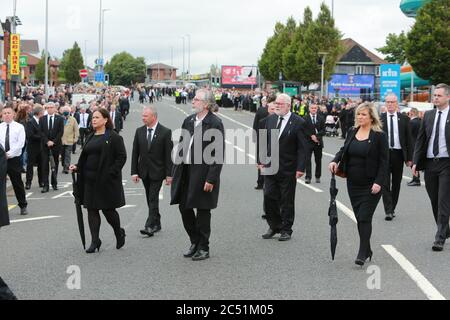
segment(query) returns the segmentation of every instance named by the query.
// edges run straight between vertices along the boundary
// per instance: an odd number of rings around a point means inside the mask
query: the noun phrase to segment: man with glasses
[[[411,130],[409,122],[409,117],[399,112],[398,107],[398,97],[394,94],[388,94],[385,99],[387,112],[381,115],[381,120],[383,124],[383,129],[388,138],[390,152],[389,153],[389,170],[387,180],[383,189],[383,201],[386,215],[385,218],[386,221],[392,221],[395,216],[395,211],[399,197],[401,183],[403,175],[403,168],[404,162],[408,167],[412,167],[412,151],[413,151]]]

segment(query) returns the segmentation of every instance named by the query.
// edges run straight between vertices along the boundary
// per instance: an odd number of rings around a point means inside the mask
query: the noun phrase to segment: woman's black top
[[[368,153],[369,143],[369,138],[361,141],[355,138],[349,145],[348,152],[347,177],[352,184],[361,186],[370,185],[374,183],[374,178],[370,178],[367,176],[366,165]]]
[[[103,142],[104,138],[104,134],[100,135],[94,135],[83,148],[83,152],[87,155],[83,173],[86,180],[90,183],[96,180],[99,165],[102,152]]]

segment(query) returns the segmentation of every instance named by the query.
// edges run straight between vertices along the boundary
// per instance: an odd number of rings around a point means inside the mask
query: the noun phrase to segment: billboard
[[[222,66],[222,85],[230,87],[235,86],[235,87],[244,86],[257,86],[257,66]]]
[[[20,35],[16,34],[11,34],[10,43],[10,74],[13,75],[20,75]]]
[[[400,93],[401,85],[401,66],[398,64],[384,64],[380,66],[380,93],[381,101],[385,101],[385,98],[388,94],[393,93],[397,96],[399,102],[401,99]]]
[[[333,95],[337,94],[341,97],[350,96],[348,97],[355,96],[370,95],[374,92],[375,75],[359,75],[337,74],[333,74],[331,79],[328,84],[328,92]]]

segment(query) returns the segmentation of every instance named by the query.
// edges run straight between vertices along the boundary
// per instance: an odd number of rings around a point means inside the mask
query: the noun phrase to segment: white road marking
[[[136,207],[138,205],[126,205],[124,206],[117,209],[124,209]]]
[[[73,198],[73,191],[68,191],[64,192],[58,195],[51,198],[51,199],[68,198]]]
[[[382,245],[383,248],[401,267],[423,292],[429,300],[447,300],[426,278],[415,268],[413,264],[404,257],[396,248],[391,245]]]
[[[45,220],[49,219],[60,218],[60,216],[43,216],[45,217],[40,217],[34,218],[22,219],[12,220],[9,222],[14,223],[25,222],[34,221]]]
[[[26,194],[26,199],[28,199],[33,193],[34,192],[30,192]]]
[[[334,158],[336,156],[331,154],[330,153],[324,152],[323,152],[322,154],[328,157]]]
[[[253,128],[242,123],[227,116],[222,113],[218,112],[220,113],[217,113],[218,116],[223,117],[226,119],[228,119],[230,121],[240,125],[248,129],[253,129]]]
[[[298,183],[312,190],[317,193],[323,193],[323,190],[320,189],[307,184],[303,181],[299,179],[297,179],[297,183]]]
[[[163,186],[160,190],[159,196],[159,200],[163,200],[164,198],[164,193]]]
[[[339,201],[336,201],[336,205],[339,210],[341,211],[355,223],[357,223],[354,213],[354,212]]]

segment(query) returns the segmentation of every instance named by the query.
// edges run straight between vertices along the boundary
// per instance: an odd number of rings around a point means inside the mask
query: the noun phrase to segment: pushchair
[[[326,136],[330,137],[334,137],[338,135],[338,123],[339,121],[337,117],[330,115],[329,114],[326,118],[325,125],[325,132]]]

